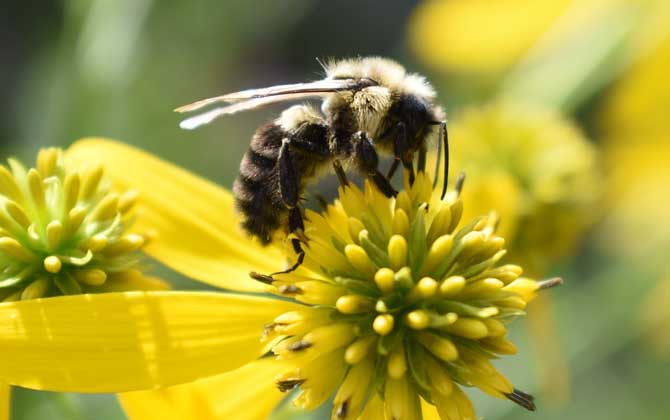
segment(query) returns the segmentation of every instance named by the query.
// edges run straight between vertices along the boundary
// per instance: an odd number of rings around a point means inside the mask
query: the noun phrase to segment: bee
[[[309,104],[300,104],[289,107],[275,119],[258,128],[240,164],[240,171],[233,187],[237,207],[243,216],[242,227],[264,245],[269,244],[281,228],[293,234],[292,245],[297,255],[296,263],[283,273],[295,270],[302,262],[304,255],[300,243],[305,242],[303,216],[299,203],[307,184],[326,168],[332,167],[342,185],[347,185],[346,171],[355,171],[368,178],[388,197],[397,194],[389,181],[401,163],[405,169],[412,183],[415,175],[414,162],[416,157],[417,171],[425,171],[428,138],[437,126],[439,131],[437,172],[439,168],[440,150],[444,144],[443,197],[446,190],[448,167],[448,139],[444,110],[435,103],[437,92],[423,76],[408,72],[398,62],[378,57],[367,57],[331,61],[321,64],[325,71],[325,78],[317,81],[246,90],[206,99],[177,108],[176,112],[190,112],[217,105],[212,109],[182,121],[180,127],[191,130],[211,122],[216,118],[281,102],[301,100],[321,100],[320,110]],[[393,156],[394,160],[387,174],[382,174],[378,167],[380,153]],[[255,274],[254,277],[271,281],[271,277]]]

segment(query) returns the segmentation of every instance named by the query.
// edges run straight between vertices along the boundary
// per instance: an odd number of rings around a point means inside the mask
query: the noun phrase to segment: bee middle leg
[[[415,174],[412,158],[413,156],[409,153],[410,149],[410,145],[407,136],[407,130],[406,125],[402,122],[398,122],[395,126],[391,127],[387,133],[394,141],[394,155],[396,160],[401,162],[408,172],[410,185],[414,184]],[[418,163],[420,172],[424,166],[425,168],[425,154],[422,159],[420,154]]]
[[[398,192],[393,187],[390,183],[388,178],[383,175],[378,169],[379,158],[375,148],[368,136],[365,132],[359,131],[352,136],[353,152],[355,160],[363,173],[372,180],[382,193],[388,197],[396,196]]]

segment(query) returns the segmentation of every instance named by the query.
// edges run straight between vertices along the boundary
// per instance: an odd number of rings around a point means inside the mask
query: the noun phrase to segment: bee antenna
[[[439,170],[441,163],[442,146],[441,135],[441,122],[431,122],[428,124],[435,125],[440,125],[439,132],[438,130],[437,152],[433,182],[433,189],[435,189],[438,183],[439,179]]]
[[[437,148],[437,157],[435,171],[435,178],[433,181],[433,188],[437,185],[438,176],[441,160],[442,153],[440,149],[444,149],[443,176],[443,183],[441,195],[441,199],[444,199],[447,191],[449,170],[449,149],[448,138],[447,121],[440,121],[433,124],[439,124],[440,127]]]

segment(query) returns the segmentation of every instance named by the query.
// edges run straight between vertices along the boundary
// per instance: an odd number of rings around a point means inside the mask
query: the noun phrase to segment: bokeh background
[[[668,219],[670,191],[670,3],[666,0],[538,0],[364,1],[292,0],[276,1],[29,0],[4,2],[0,22],[0,155],[31,161],[40,146],[68,145],[83,136],[107,136],[135,145],[229,187],[254,128],[277,113],[278,107],[226,118],[193,133],[179,130],[175,106],[218,93],[318,78],[321,70],[315,58],[379,55],[392,58],[432,80],[449,115],[455,170],[467,170],[466,192],[472,213],[497,208],[514,260],[539,277],[564,276],[566,284],[535,304],[530,317],[515,324],[513,340],[519,344],[519,355],[498,362],[501,369],[520,388],[537,394],[540,413],[527,413],[510,403],[472,393],[479,415],[489,419],[667,419],[670,407],[667,396],[670,373],[670,223]],[[124,419],[115,397],[50,393],[13,389],[12,419]],[[286,405],[275,412],[275,419],[321,419],[329,410],[303,414]],[[161,267],[157,267],[182,288],[190,285]],[[319,187],[332,195],[333,182]]]

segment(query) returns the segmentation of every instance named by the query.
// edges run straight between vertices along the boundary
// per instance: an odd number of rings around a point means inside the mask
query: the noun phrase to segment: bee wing
[[[314,93],[296,93],[289,95],[262,97],[242,101],[222,107],[218,107],[186,119],[180,122],[180,128],[188,130],[192,130],[204,125],[208,124],[220,116],[233,114],[239,112],[256,108],[274,103],[290,100],[295,100],[303,98],[314,97]]]
[[[218,102],[225,102],[230,103],[270,97],[282,98],[269,102],[264,102],[258,101],[257,106],[275,102],[321,96],[333,92],[347,90],[354,90],[377,84],[369,79],[324,79],[316,82],[290,84],[274,86],[266,88],[255,89],[251,89],[205,99],[176,108],[175,111],[181,113],[194,111]]]

